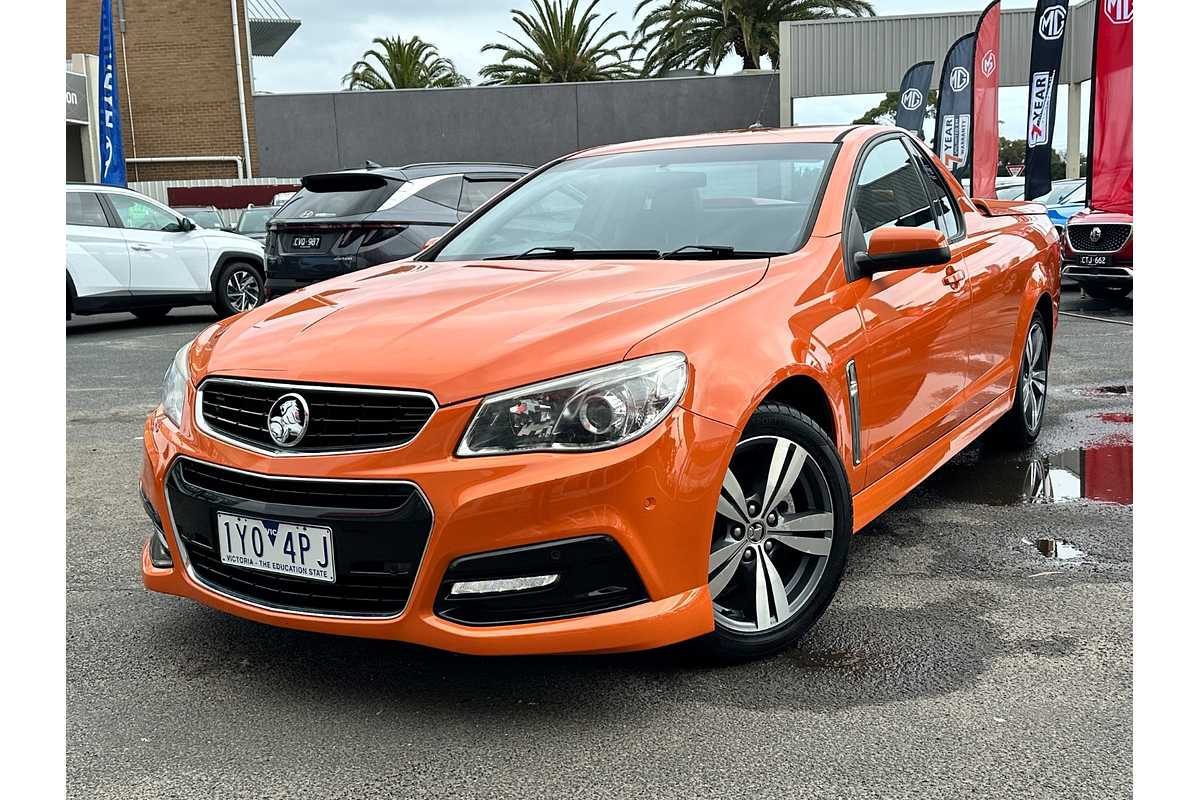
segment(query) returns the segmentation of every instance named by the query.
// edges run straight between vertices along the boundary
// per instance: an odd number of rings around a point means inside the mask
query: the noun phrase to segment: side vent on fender
[[[851,427],[852,453],[854,466],[861,463],[861,425],[859,387],[855,361],[851,358],[846,367]]]

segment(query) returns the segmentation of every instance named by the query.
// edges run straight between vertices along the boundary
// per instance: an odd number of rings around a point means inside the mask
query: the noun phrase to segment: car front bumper
[[[520,654],[625,651],[657,647],[693,638],[713,630],[712,608],[707,586],[707,556],[721,477],[738,435],[733,428],[678,408],[664,422],[642,438],[611,450],[578,454],[544,453],[468,458],[450,456],[477,404],[471,402],[439,409],[419,436],[405,447],[373,453],[284,457],[260,455],[214,439],[195,428],[187,415],[179,429],[158,408],[145,423],[141,489],[162,523],[174,565],[162,569],[152,564],[149,542],[142,554],[143,579],[147,589],[191,598],[219,610],[263,623],[318,632],[398,640],[469,654]],[[413,482],[419,488],[433,513],[427,540],[403,611],[388,617],[342,616],[279,606],[221,590],[196,575],[177,532],[165,483],[180,457],[264,477]],[[473,555],[577,538],[610,537],[629,559],[645,591],[642,601],[612,610],[516,624],[462,624],[435,613],[451,563]]]

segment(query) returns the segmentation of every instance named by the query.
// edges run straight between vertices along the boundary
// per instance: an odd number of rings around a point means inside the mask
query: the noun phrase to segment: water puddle
[[[1031,541],[1027,539],[1022,539],[1023,544],[1035,547],[1046,558],[1063,561],[1084,559],[1088,554],[1068,541],[1049,538],[1040,538],[1035,541]]]
[[[1067,450],[1045,456],[996,454],[984,448],[972,449],[953,460],[927,479],[923,488],[952,500],[996,506],[1067,503],[1085,500],[1131,505],[1133,471],[1132,442],[1115,440]]]
[[[1077,394],[1085,396],[1119,396],[1132,395],[1133,391],[1132,385],[1122,384],[1113,385],[1094,387],[1085,387],[1072,390]]]

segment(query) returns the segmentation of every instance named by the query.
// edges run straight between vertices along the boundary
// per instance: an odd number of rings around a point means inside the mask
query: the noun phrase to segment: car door
[[[1014,218],[990,218],[974,210],[964,213],[943,172],[935,167],[930,157],[918,152],[939,222],[947,231],[954,261],[965,275],[971,300],[971,353],[966,363],[966,382],[962,401],[952,414],[951,423],[956,424],[981,411],[1007,391],[1013,379],[1012,353],[1016,340],[1020,308],[1027,276],[1018,266],[1029,254],[1030,246],[1028,238],[1017,233]]]
[[[965,365],[971,356],[969,292],[955,260],[948,264],[897,270],[856,278],[861,286],[857,304],[862,315],[867,345],[854,359],[860,391],[860,430],[869,483],[879,479],[923,450],[948,431],[953,410],[965,386]],[[938,226],[918,163],[900,133],[873,142],[860,160],[851,188],[847,242],[867,244],[872,231],[883,226],[932,227]]]
[[[121,296],[129,294],[130,262],[127,247],[122,231],[113,225],[96,193],[89,191],[66,191],[66,225],[67,267],[73,281],[77,297]]]
[[[211,291],[208,247],[204,241],[205,233],[200,227],[186,232],[180,229],[180,217],[166,207],[145,198],[119,193],[106,193],[106,198],[122,227],[130,259],[130,290],[133,295],[150,295],[191,294]]]
[[[952,411],[948,423],[954,426],[980,411],[1007,389],[1011,375],[1008,365],[1020,299],[1019,280],[1009,265],[1017,259],[1022,240],[1013,239],[998,249],[995,235],[997,225],[976,211],[963,213],[961,202],[967,202],[966,197],[955,193],[945,171],[937,165],[931,154],[910,142],[914,155],[921,167],[939,227],[946,233],[952,256],[952,263],[964,274],[971,307],[970,339],[971,350],[964,362],[965,384],[962,399]]]

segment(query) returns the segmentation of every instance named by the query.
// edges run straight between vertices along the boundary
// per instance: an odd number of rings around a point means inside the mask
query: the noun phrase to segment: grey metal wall
[[[367,159],[384,164],[457,160],[514,162],[538,165],[560,155],[586,147],[645,138],[697,133],[745,127],[757,120],[770,127],[779,124],[778,74],[766,73],[606,82],[442,89],[257,95],[253,99],[261,175],[296,175],[361,165]]]
[[[905,69],[922,60],[935,60],[934,84],[939,78],[943,58],[955,39],[973,31],[985,3],[981,0],[978,9],[967,12],[866,18],[851,18],[785,23],[781,24],[781,104],[790,109],[790,98],[838,95],[869,94],[897,91]],[[1023,86],[1027,83],[1034,8],[1007,10],[1001,10],[1001,86]],[[1060,83],[1076,83],[1090,78],[1095,0],[1070,6]]]

